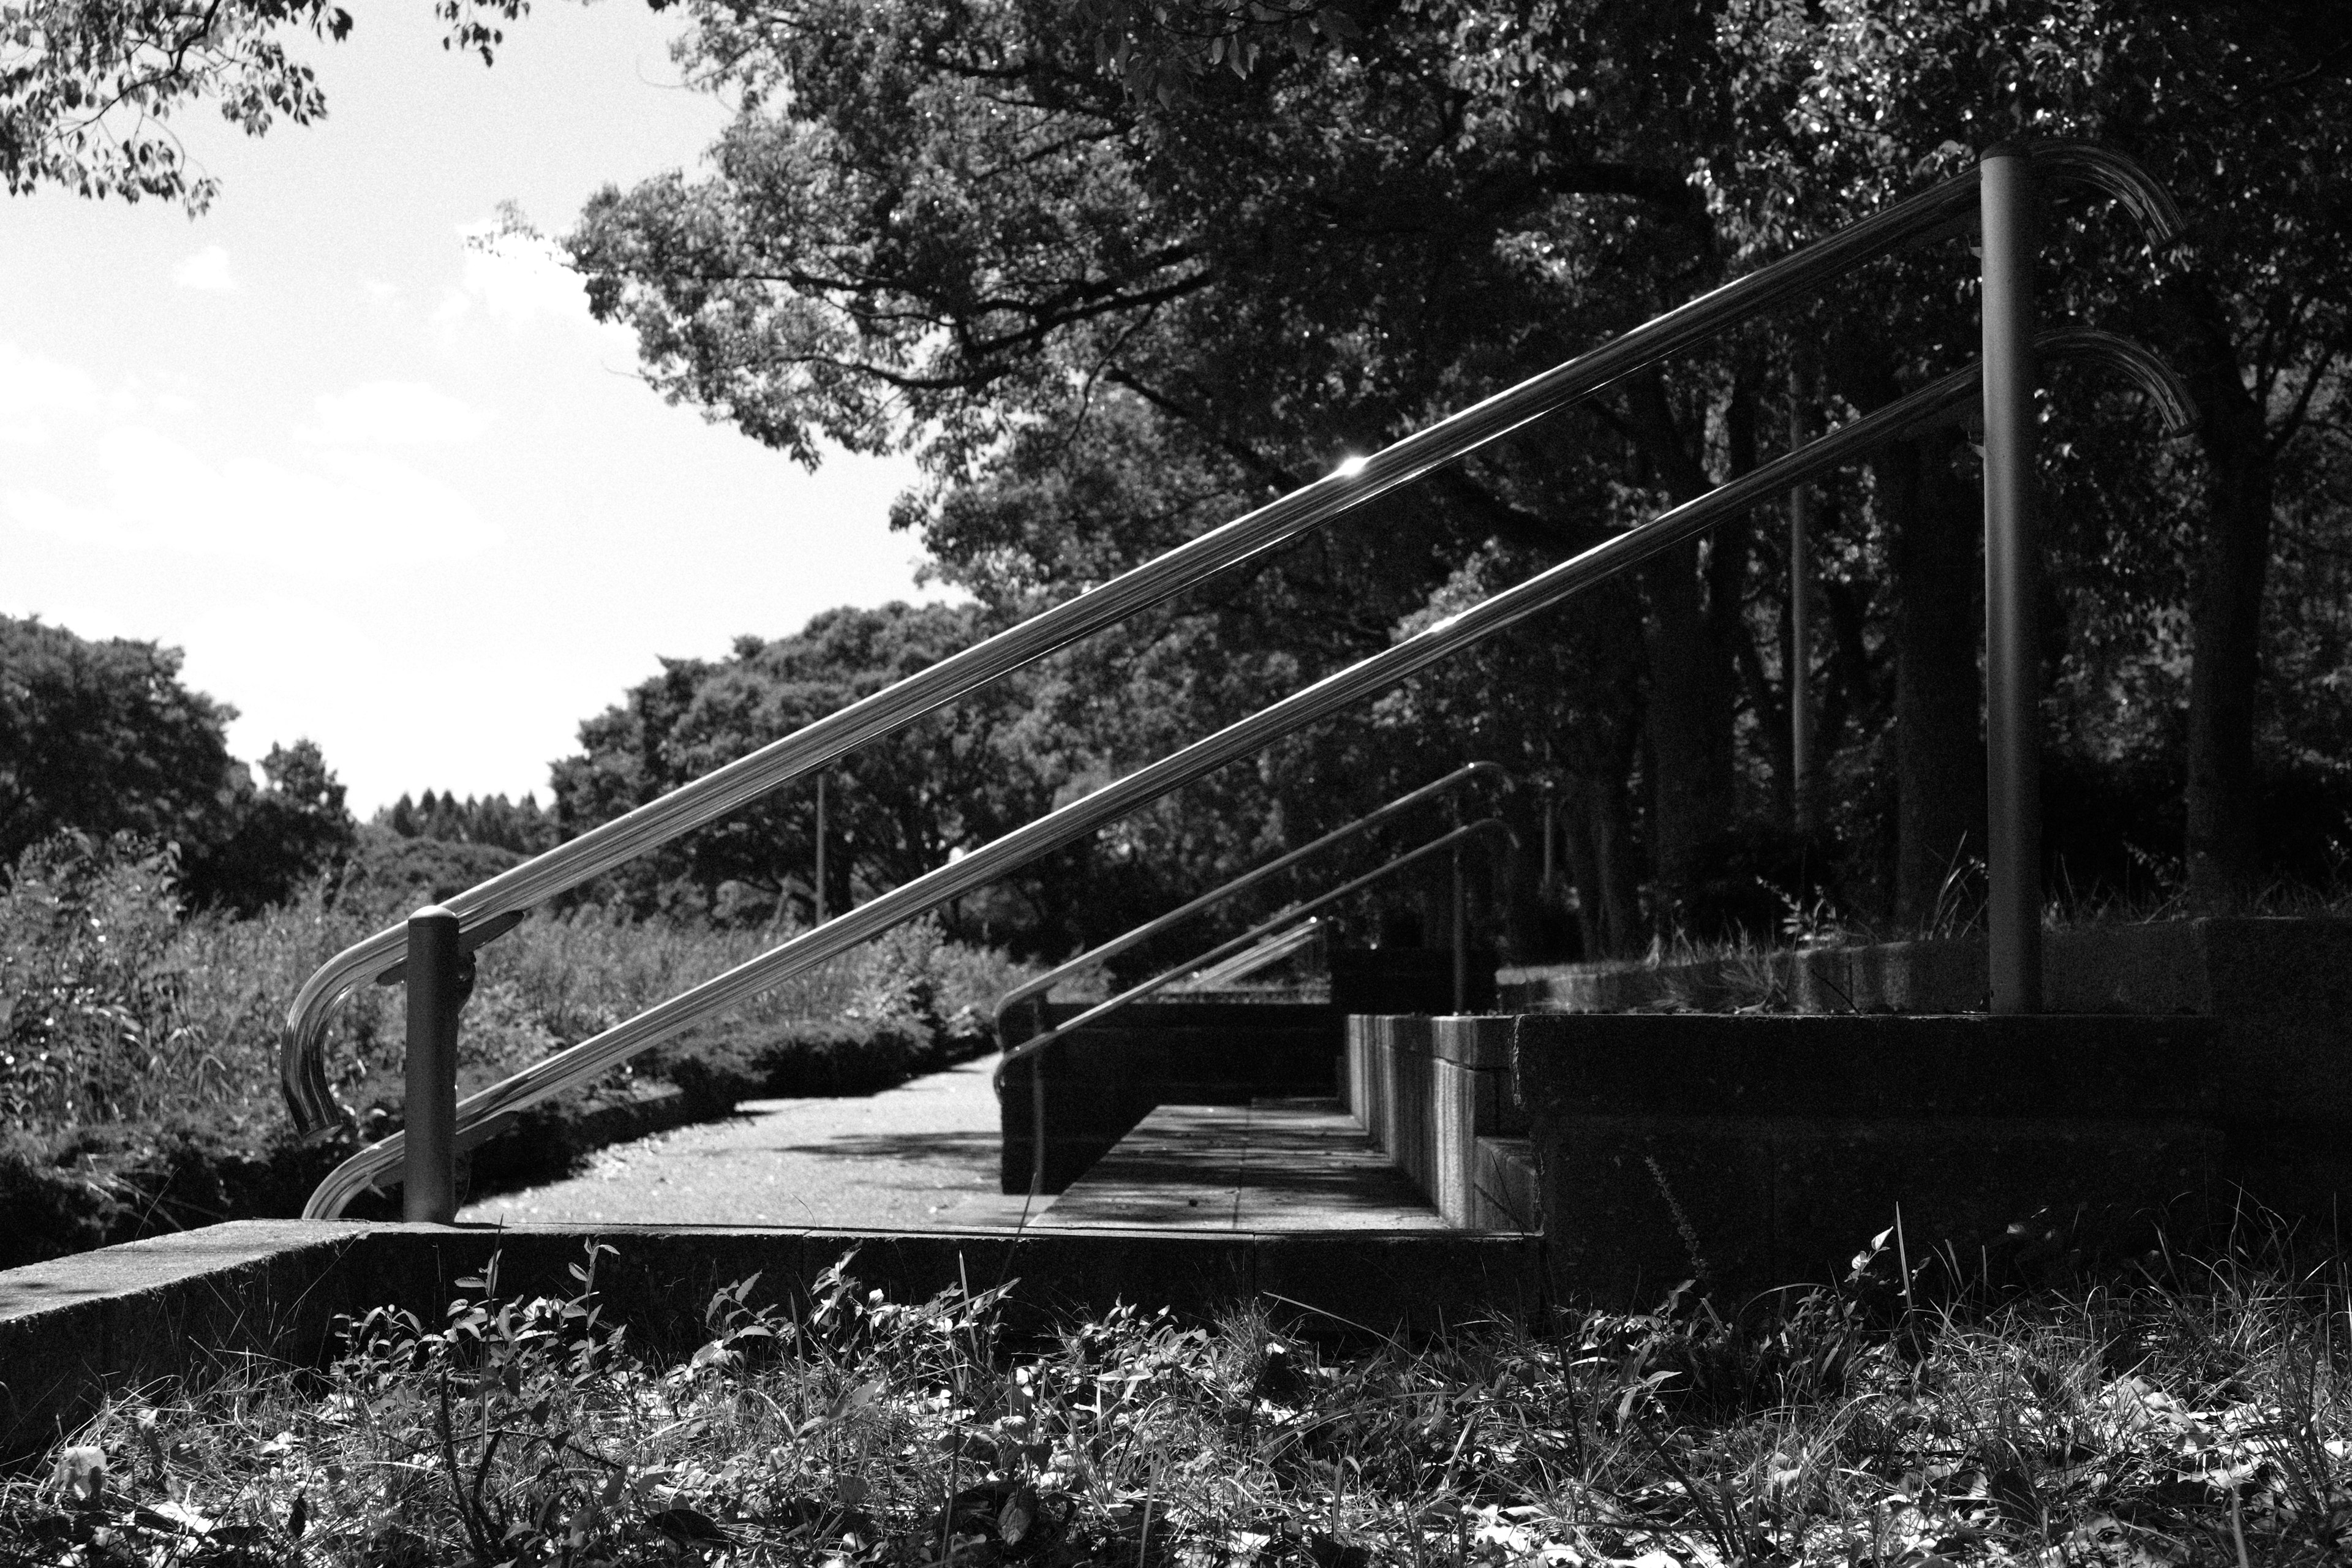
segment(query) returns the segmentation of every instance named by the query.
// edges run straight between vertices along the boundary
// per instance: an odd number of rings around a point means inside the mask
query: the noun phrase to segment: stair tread
[[[1343,1109],[1331,1100],[1273,1099],[1244,1106],[1161,1105],[1056,1199],[1041,1224],[1046,1227],[1140,1226],[1220,1231],[1431,1230],[1446,1228],[1443,1220],[1377,1151]]]

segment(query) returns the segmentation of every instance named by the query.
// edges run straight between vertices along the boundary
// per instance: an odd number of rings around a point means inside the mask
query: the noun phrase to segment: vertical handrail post
[[[406,1220],[446,1225],[454,1221],[456,1206],[455,1148],[457,1041],[459,1012],[464,1000],[458,916],[436,904],[417,910],[407,922],[405,972],[406,1041],[404,1068],[404,1160],[403,1210]]]
[[[1538,783],[1542,828],[1542,869],[1538,889],[1545,899],[1551,899],[1557,879],[1555,847],[1556,816],[1555,781],[1547,776]]]
[[[2032,161],[2022,150],[1998,146],[1983,154],[1980,184],[1984,514],[1985,518],[1989,946],[1991,1010],[1998,1014],[2038,1013],[2042,1000],[2039,759],[2039,540],[2035,515],[2034,196]]]

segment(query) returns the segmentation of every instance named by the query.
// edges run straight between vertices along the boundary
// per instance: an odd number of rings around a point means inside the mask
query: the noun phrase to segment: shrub
[[[1724,1321],[1681,1291],[1651,1314],[1559,1313],[1546,1331],[1461,1323],[1412,1344],[1368,1334],[1312,1336],[1253,1302],[1203,1323],[1134,1304],[1023,1332],[1003,1310],[1018,1284],[900,1303],[860,1286],[844,1258],[792,1304],[747,1279],[709,1296],[698,1332],[672,1347],[667,1302],[623,1323],[596,1289],[604,1246],[593,1243],[563,1294],[526,1299],[500,1289],[496,1258],[437,1316],[383,1307],[345,1322],[339,1355],[324,1369],[235,1366],[206,1384],[143,1388],[60,1443],[44,1477],[0,1482],[0,1555],[41,1562],[732,1563],[1277,1568],[1573,1568],[1584,1564],[1897,1565],[2341,1563],[2352,1543],[2352,1357],[2336,1333],[2347,1303],[2342,1264],[2285,1273],[2229,1259],[1979,1306],[1885,1315],[1844,1290],[1803,1296],[1790,1312]]]

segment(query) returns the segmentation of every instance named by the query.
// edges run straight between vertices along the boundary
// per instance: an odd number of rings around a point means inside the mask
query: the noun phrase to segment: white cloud
[[[584,287],[552,242],[540,237],[510,233],[499,235],[493,225],[481,225],[459,230],[467,242],[460,287],[448,292],[435,316],[445,327],[462,320],[478,308],[493,320],[518,328],[546,318],[585,324],[591,321]]]
[[[188,256],[173,267],[172,279],[178,287],[205,291],[226,291],[235,289],[235,284],[230,273],[228,254],[222,246],[213,245]]]
[[[404,446],[462,442],[479,435],[490,419],[488,413],[419,381],[377,381],[315,399],[320,425],[308,434],[311,439],[331,445]]]
[[[86,415],[96,409],[99,394],[93,379],[79,368],[21,351],[13,343],[0,341],[0,442],[34,443],[47,441],[52,433],[48,417],[57,415]]]
[[[343,448],[323,450],[308,468],[241,455],[215,460],[152,430],[123,426],[108,432],[96,442],[99,500],[78,503],[36,489],[10,489],[0,500],[0,510],[29,527],[72,541],[150,555],[221,556],[269,563],[297,576],[340,575],[425,561],[468,557],[499,542],[500,534],[462,495],[435,479],[380,452]]]

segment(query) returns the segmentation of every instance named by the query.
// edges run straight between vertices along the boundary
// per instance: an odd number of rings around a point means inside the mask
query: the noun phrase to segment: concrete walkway
[[[583,1174],[556,1184],[497,1195],[462,1209],[460,1222],[495,1224],[607,1223],[843,1226],[881,1231],[1012,1228],[1019,1222],[1024,1199],[1000,1194],[998,1105],[989,1084],[995,1058],[990,1056],[869,1097],[751,1100],[725,1121],[694,1125],[600,1151]],[[1050,1208],[1050,1198],[1031,1210],[1034,1220]]]

